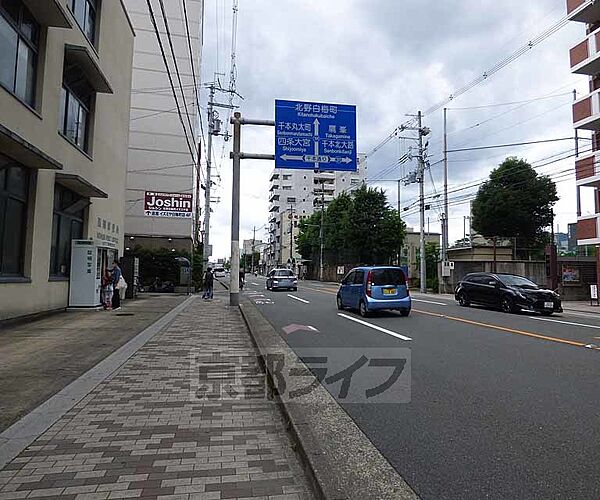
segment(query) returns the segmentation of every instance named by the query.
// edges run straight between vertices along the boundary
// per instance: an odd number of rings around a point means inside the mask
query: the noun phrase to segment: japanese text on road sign
[[[314,103],[282,100],[275,100],[275,168],[353,171],[357,171],[356,120],[356,106],[350,105]]]

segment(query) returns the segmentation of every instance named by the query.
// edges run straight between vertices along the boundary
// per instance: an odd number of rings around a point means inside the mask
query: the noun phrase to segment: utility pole
[[[209,87],[210,91],[208,105],[208,132],[207,147],[206,170],[205,200],[204,215],[204,229],[203,252],[203,266],[206,270],[210,255],[210,206],[212,182],[211,177],[212,149],[212,137],[215,132],[214,102],[215,90],[215,86],[212,82]]]
[[[448,153],[447,130],[447,108],[444,108],[443,132],[444,140],[443,144],[444,150],[444,187],[443,196],[444,210],[442,216],[442,269],[445,270],[445,264],[448,260],[449,232],[448,226],[449,222],[448,203]],[[447,293],[448,276],[442,276],[443,288],[443,292]]]
[[[424,133],[422,125],[422,114],[420,110],[417,115],[418,119],[418,146],[419,150],[418,165],[419,198],[420,214],[420,289],[421,293],[426,293],[426,266],[425,243],[425,201],[424,192],[425,164],[423,140]]]
[[[401,193],[400,195],[401,183],[402,179],[398,179],[397,184],[397,209],[399,216],[401,213]]]

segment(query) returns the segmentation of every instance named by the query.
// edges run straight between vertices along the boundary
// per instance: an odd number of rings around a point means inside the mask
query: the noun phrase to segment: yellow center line
[[[460,322],[467,324],[505,332],[534,338],[538,339],[570,345],[578,347],[585,347],[590,344],[559,338],[543,335],[521,330],[509,328],[497,325],[470,320],[463,318],[446,315],[427,311],[419,310],[413,308],[412,311],[422,314],[439,318]],[[597,346],[590,349],[600,350]]]
[[[508,333],[559,343],[579,347],[585,347],[594,350],[600,350],[600,347],[586,347],[591,344],[543,335],[527,331],[515,329],[487,323],[480,322],[452,316],[416,309],[413,308],[412,311],[422,314],[448,320],[460,322],[471,325],[501,331]],[[333,289],[305,287],[304,288],[327,294],[337,295],[337,291],[329,291]]]

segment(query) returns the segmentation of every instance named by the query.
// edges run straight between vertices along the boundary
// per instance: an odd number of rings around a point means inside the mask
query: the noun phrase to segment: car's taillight
[[[369,271],[367,277],[366,292],[367,296],[371,297],[372,295],[372,273],[373,272]]]

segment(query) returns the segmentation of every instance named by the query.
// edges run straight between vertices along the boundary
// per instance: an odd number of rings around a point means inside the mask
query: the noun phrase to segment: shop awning
[[[92,184],[79,175],[68,173],[60,172],[56,174],[55,182],[68,189],[75,192],[84,197],[89,198],[108,198],[108,194]]]
[[[23,0],[23,2],[38,22],[42,25],[50,27],[68,28],[72,28],[72,25],[64,9],[58,0]]]
[[[96,92],[103,93],[112,94],[113,91],[108,80],[90,52],[86,47],[68,44],[65,44],[65,59],[67,64],[72,64],[77,66],[81,69],[89,83]]]
[[[60,170],[64,167],[62,164],[45,153],[11,130],[0,124],[0,151],[17,161],[26,167],[39,169]]]

